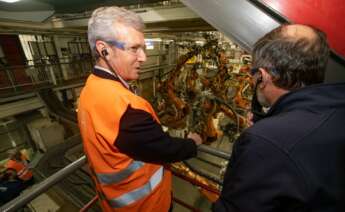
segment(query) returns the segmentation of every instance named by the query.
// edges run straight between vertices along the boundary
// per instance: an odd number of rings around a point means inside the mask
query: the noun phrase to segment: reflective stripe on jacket
[[[88,79],[84,88],[80,96],[78,110],[78,120],[86,155],[96,183],[97,191],[101,199],[103,211],[168,211],[171,201],[171,173],[163,168],[161,165],[136,161],[119,151],[114,144],[119,133],[119,126],[121,118],[129,105],[133,108],[142,110],[151,114],[153,119],[159,122],[157,116],[149,103],[142,98],[134,94],[126,88],[119,81],[105,79],[92,74]]]
[[[32,170],[29,170],[28,164],[23,164],[25,163],[14,160],[9,160],[6,165],[6,168],[15,170],[18,178],[24,181],[30,180],[31,179],[33,175],[31,171]]]

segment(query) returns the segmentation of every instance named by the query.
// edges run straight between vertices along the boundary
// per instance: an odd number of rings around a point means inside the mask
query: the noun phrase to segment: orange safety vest
[[[18,178],[24,181],[30,180],[31,179],[33,175],[31,171],[29,168],[28,164],[24,164],[24,162],[20,162],[15,160],[9,160],[6,164],[6,168],[15,170]]]
[[[83,141],[84,148],[93,177],[96,184],[96,189],[101,200],[101,204],[103,211],[132,211],[149,212],[154,211],[165,212],[170,208],[171,200],[171,173],[161,165],[137,161],[122,153],[117,149],[114,143],[119,133],[120,120],[129,105],[135,109],[140,109],[150,113],[157,122],[159,121],[151,105],[144,99],[134,94],[117,81],[104,79],[91,74],[89,77],[81,93],[78,108],[78,121]]]

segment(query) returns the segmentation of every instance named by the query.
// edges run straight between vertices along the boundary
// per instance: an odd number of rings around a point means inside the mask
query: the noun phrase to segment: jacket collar
[[[327,108],[332,108],[345,107],[345,83],[338,83],[328,84],[318,84],[309,86],[299,89],[290,92],[280,97],[274,105],[270,109],[266,115],[266,117],[289,111],[298,109],[314,111],[316,112],[321,111]]]
[[[127,82],[118,76],[113,73],[109,70],[102,67],[96,65],[91,73],[101,78],[112,80],[116,81],[120,83],[126,88],[134,93],[136,92],[131,88]]]

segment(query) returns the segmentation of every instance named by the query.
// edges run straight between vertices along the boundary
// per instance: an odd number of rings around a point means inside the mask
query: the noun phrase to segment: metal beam
[[[198,147],[198,151],[202,152],[207,153],[214,156],[225,159],[230,159],[230,153],[218,150],[218,149],[208,146],[204,145],[199,145]]]
[[[247,51],[250,51],[255,41],[269,31],[279,26],[278,22],[246,0],[219,0],[215,1],[205,0],[181,0],[182,2],[219,31],[223,33]]]
[[[37,97],[31,97],[26,99],[8,103],[0,105],[0,118],[4,118],[18,114],[29,111],[35,110],[41,108],[45,106],[41,99]]]

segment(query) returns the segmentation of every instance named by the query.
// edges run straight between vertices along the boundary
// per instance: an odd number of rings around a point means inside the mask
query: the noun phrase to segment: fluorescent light
[[[19,1],[21,0],[0,0],[0,1],[10,3],[14,3]]]
[[[163,40],[160,38],[145,38],[146,43],[147,41],[151,42],[149,41],[154,42],[160,42]]]

